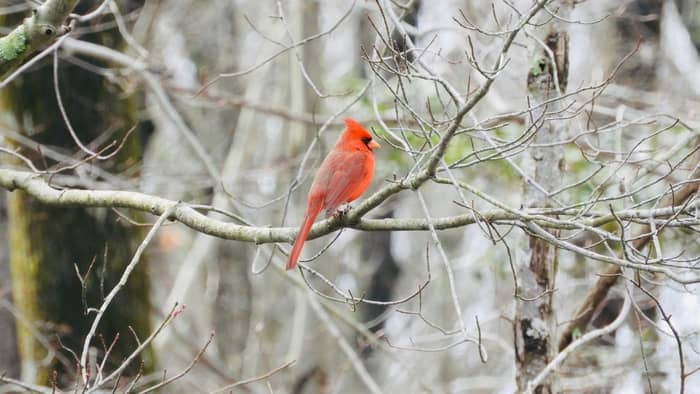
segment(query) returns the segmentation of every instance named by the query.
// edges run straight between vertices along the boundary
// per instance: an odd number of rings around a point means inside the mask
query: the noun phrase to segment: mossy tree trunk
[[[5,203],[5,193],[0,193],[0,334],[0,370],[6,377],[15,378],[19,378],[19,364],[16,345],[15,320],[13,315],[11,309],[7,308],[5,302],[11,299],[11,290],[9,274],[8,230]]]
[[[108,209],[94,209],[49,207],[35,201],[22,192],[16,191],[8,195],[7,204],[10,245],[10,265],[14,304],[21,318],[17,323],[18,344],[23,380],[46,384],[53,371],[58,372],[58,384],[68,384],[74,380],[76,363],[68,352],[61,348],[60,343],[79,354],[84,338],[95,315],[85,313],[86,307],[99,308],[105,295],[118,281],[144,233],[141,229],[128,224]],[[120,141],[137,122],[137,98],[100,76],[59,59],[59,81],[64,105],[79,138],[86,144],[109,134],[105,141]],[[0,92],[3,126],[20,132],[40,144],[54,149],[84,157],[72,139],[60,113],[53,87],[52,65],[50,56]],[[107,311],[97,331],[108,344],[119,334],[119,339],[106,365],[116,365],[137,346],[129,327],[142,339],[150,333],[149,316],[149,281],[146,265],[143,260]],[[129,137],[119,153],[99,165],[111,172],[126,177],[137,174],[142,148],[136,132]],[[109,30],[81,38],[93,40],[113,48],[121,45],[118,32]],[[34,161],[38,167],[56,165],[51,160],[42,157],[40,151],[24,147],[19,151]],[[154,364],[152,351],[142,353],[142,365],[132,365],[132,371],[141,367],[147,372]],[[69,361],[60,364],[57,357],[48,357],[47,344]],[[76,11],[82,13],[95,7],[97,2],[83,1]],[[74,264],[85,278],[86,294],[84,305],[81,285]],[[3,25],[10,26],[19,23],[17,19],[5,18]],[[99,339],[94,339],[93,346],[101,353],[103,349]],[[94,265],[88,276],[88,268],[94,260]]]

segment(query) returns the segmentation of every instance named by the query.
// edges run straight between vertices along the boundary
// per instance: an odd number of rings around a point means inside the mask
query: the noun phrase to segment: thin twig
[[[101,319],[114,298],[125,285],[131,273],[139,262],[142,255],[146,248],[154,237],[160,227],[168,218],[172,212],[176,209],[177,205],[170,205],[160,216],[156,222],[147,234],[137,249],[123,273],[119,282],[114,287],[107,296],[100,307],[98,312],[93,321],[89,331],[85,338],[82,353],[80,360],[80,365],[82,372],[83,383],[88,386],[88,372],[89,368],[87,361],[88,351],[90,347],[91,341],[96,332]]]
[[[295,363],[295,360],[291,360],[263,374],[249,379],[241,380],[237,382],[217,389],[210,392],[210,394],[215,394],[231,390],[237,387],[263,380],[267,380],[269,378],[273,375],[289,367]]]

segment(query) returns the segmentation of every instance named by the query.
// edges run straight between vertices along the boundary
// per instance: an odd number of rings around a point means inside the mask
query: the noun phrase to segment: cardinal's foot
[[[349,212],[352,207],[349,203],[345,203],[336,209],[337,210],[330,215],[333,217],[338,218],[344,216]]]

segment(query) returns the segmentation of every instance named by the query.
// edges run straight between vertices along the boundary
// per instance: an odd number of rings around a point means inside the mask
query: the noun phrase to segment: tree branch
[[[573,335],[575,331],[579,331],[583,332],[593,316],[593,313],[597,307],[606,297],[610,289],[616,283],[618,278],[622,273],[621,266],[617,265],[611,265],[601,274],[596,282],[585,297],[583,301],[576,310],[574,317],[568,324],[562,332],[559,341],[558,347],[560,351],[567,347],[573,339]],[[684,203],[698,192],[699,183],[690,183],[685,186],[677,193],[672,194],[662,206],[667,207],[675,207]],[[637,233],[640,237],[636,237],[635,241],[632,243],[632,247],[637,250],[642,250],[652,238],[653,233],[649,225],[645,225]],[[694,176],[699,175],[700,171],[696,170]]]
[[[3,78],[24,63],[27,58],[50,42],[67,33],[71,29],[63,24],[77,4],[79,0],[49,0],[33,10],[32,15],[24,19],[23,23],[18,26],[7,35],[0,39],[0,74]]]
[[[0,168],[0,187],[10,191],[22,190],[43,203],[55,206],[71,206],[133,209],[158,216],[163,214],[169,207],[177,205],[168,219],[178,221],[197,231],[220,238],[260,244],[293,241],[297,227],[272,227],[240,225],[211,218],[199,212],[189,205],[160,197],[137,192],[113,190],[58,189],[53,187],[39,174],[28,171],[22,171]],[[653,218],[666,218],[684,208],[688,210],[700,208],[700,200],[681,206],[674,205],[655,209],[634,209],[618,211],[615,215],[590,213],[589,219],[573,220],[551,219],[546,215],[559,216],[568,215],[568,211],[515,210],[499,203],[499,209],[481,210],[477,219],[473,213],[429,219],[420,218],[367,219],[361,216],[372,207],[377,206],[393,193],[385,191],[393,190],[395,183],[379,191],[348,212],[346,216],[322,220],[313,226],[309,239],[313,239],[326,235],[343,227],[366,231],[429,231],[432,225],[437,231],[474,224],[478,220],[496,224],[512,225],[514,221],[532,223],[545,228],[574,229],[593,226],[597,227],[616,220],[615,216],[620,219],[633,220]],[[676,194],[675,201],[682,204],[681,196],[690,197],[682,191]],[[641,238],[634,243],[635,247],[640,247]],[[692,190],[697,190],[697,184],[691,184]]]

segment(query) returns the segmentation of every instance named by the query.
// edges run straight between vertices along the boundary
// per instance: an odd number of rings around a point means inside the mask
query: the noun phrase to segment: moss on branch
[[[26,35],[24,31],[24,26],[20,26],[14,30],[7,36],[0,38],[0,60],[5,61],[11,61],[15,59],[25,51],[27,47],[26,44]]]
[[[77,4],[79,0],[48,0],[33,10],[31,15],[23,20],[21,24],[17,26],[6,36],[0,38],[0,77],[4,78],[19,67],[33,54],[69,31],[69,27],[64,24],[70,14]]]

